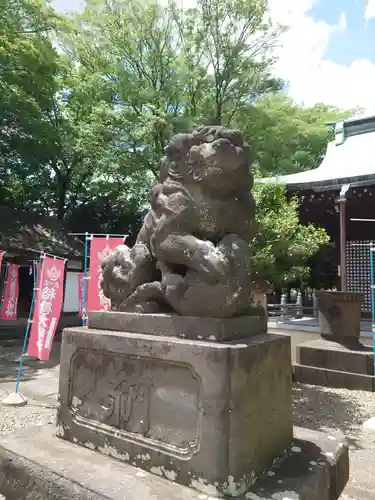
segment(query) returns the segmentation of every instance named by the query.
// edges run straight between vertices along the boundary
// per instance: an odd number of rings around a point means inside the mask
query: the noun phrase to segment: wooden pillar
[[[346,195],[350,188],[350,184],[346,184],[342,186],[340,193],[339,198],[336,200],[339,206],[340,232],[340,287],[343,292],[347,291],[347,282],[346,278],[347,274],[346,255],[346,204],[347,200]]]
[[[341,291],[347,291],[346,282],[346,223],[346,199],[338,201],[339,205],[340,229],[340,287]]]

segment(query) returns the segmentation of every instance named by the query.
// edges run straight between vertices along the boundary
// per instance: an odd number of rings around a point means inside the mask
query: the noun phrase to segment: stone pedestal
[[[317,291],[316,293],[319,316],[319,323],[321,335],[330,339],[338,341],[343,338],[354,340],[359,340],[360,336],[361,305],[364,299],[365,294],[361,293],[325,291]]]
[[[375,386],[373,350],[359,343],[360,331],[361,305],[364,295],[360,293],[320,291],[316,293],[318,301],[319,315],[319,322],[321,333],[321,339],[307,342],[297,346],[296,362],[294,366],[294,377],[298,382],[331,387],[373,391]]]
[[[243,335],[248,323],[248,332],[252,334],[253,317],[224,320],[198,320],[191,318],[159,316],[159,327],[167,333],[173,327],[177,337],[181,335],[210,338],[226,332],[227,342],[220,342],[182,339],[149,334],[128,332],[80,328],[67,330],[64,334],[61,357],[60,388],[60,405],[58,413],[58,436],[98,451],[181,484],[230,496],[237,496],[245,492],[271,463],[283,454],[292,442],[292,408],[290,342],[288,337],[265,334],[255,335],[239,340],[229,340],[231,336]],[[146,321],[144,315],[121,313],[90,316],[90,327],[100,324],[104,329],[106,317],[109,327],[133,324]],[[190,326],[194,322],[195,334]]]

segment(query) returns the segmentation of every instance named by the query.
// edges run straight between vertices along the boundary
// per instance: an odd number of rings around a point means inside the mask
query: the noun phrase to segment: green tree
[[[61,39],[64,50],[82,66],[106,91],[108,103],[116,109],[122,121],[123,142],[127,149],[129,170],[132,175],[136,171],[151,172],[158,176],[158,164],[166,142],[172,133],[179,129],[179,121],[184,94],[181,88],[178,49],[178,39],[170,9],[162,6],[155,2],[131,0],[95,1],[88,0],[84,12],[71,20]],[[182,129],[189,125],[184,123]]]
[[[50,173],[50,183],[55,201],[55,214],[62,219],[68,211],[78,204],[82,204],[95,197],[98,186],[103,186],[103,181],[107,176],[111,184],[116,182],[115,178],[116,174],[110,175],[113,160],[121,163],[122,155],[120,123],[118,114],[102,95],[100,88],[95,88],[98,81],[92,79],[83,69],[75,67],[72,61],[61,58],[61,69],[57,79],[58,85],[58,90],[53,97],[53,105],[49,111],[48,118],[54,131],[55,141],[50,151],[48,162],[42,167]],[[106,186],[108,191],[110,187]]]
[[[333,128],[326,123],[344,119],[353,114],[353,110],[341,110],[332,106],[318,104],[311,107],[307,107],[294,103],[292,99],[284,93],[270,93],[260,99],[251,107],[240,109],[235,121],[237,126],[243,131],[253,150],[253,160],[263,177],[276,174],[288,174],[310,169],[317,167],[325,153],[328,142],[332,137]]]
[[[44,110],[39,120],[46,131],[42,148],[35,142],[36,136],[32,136],[34,141],[32,150],[18,161],[11,161],[7,169],[8,185],[13,193],[13,201],[23,206],[31,206],[41,212],[52,213],[61,219],[75,206],[93,198],[107,176],[112,185],[118,182],[115,171],[111,177],[112,163],[121,161],[121,154],[124,149],[121,145],[120,139],[121,135],[120,124],[116,111],[103,99],[97,89],[92,92],[95,83],[85,73],[60,55],[56,60],[56,68],[48,106]],[[111,190],[107,182],[106,189]]]
[[[51,131],[45,113],[51,107],[54,90],[54,76],[56,69],[56,54],[48,37],[54,21],[51,11],[42,0],[0,0],[0,163],[0,178],[2,190],[1,195],[3,199],[17,197],[24,188],[17,182],[17,173],[26,168],[36,169],[40,161],[44,161],[46,147],[51,137]]]
[[[280,81],[271,76],[272,62],[269,52],[276,41],[280,30],[263,21],[267,3],[263,0],[198,0],[196,8],[182,11],[174,1],[164,7],[154,1],[126,0],[88,0],[83,13],[71,19],[59,33],[60,44],[65,51],[107,88],[107,96],[112,106],[116,106],[123,119],[123,131],[129,156],[129,166],[158,174],[158,163],[168,138],[174,133],[185,130],[202,122],[229,125],[241,107],[249,104],[269,91],[280,87]]]
[[[54,50],[52,40],[56,39],[55,33],[66,29],[66,19],[57,17],[43,0],[0,0],[0,107],[2,112],[0,118],[0,201],[10,202],[14,205],[56,215],[60,218],[71,215],[75,208],[89,201],[93,205],[98,197],[126,190],[126,196],[117,196],[125,204],[130,199],[134,209],[135,200],[145,197],[145,177],[139,172],[121,174],[121,167],[128,155],[123,127],[130,127],[111,100],[110,89],[103,82],[103,74],[93,74],[73,59]]]
[[[264,173],[289,172],[314,166],[324,150],[330,133],[323,123],[344,116],[338,109],[322,106],[304,109],[282,95],[273,93],[283,85],[273,74],[273,61],[269,53],[282,29],[265,22],[266,0],[198,0],[195,8],[182,12],[173,1],[165,7],[151,0],[88,0],[82,13],[71,18],[56,17],[41,0],[0,0],[0,43],[0,92],[0,101],[4,110],[0,135],[2,178],[6,196],[18,201],[19,205],[67,219],[76,231],[85,230],[135,233],[148,202],[148,188],[158,175],[159,163],[166,142],[173,133],[184,131],[203,122],[235,126],[244,131],[253,148],[254,164]],[[323,230],[298,224],[297,201],[286,202],[282,187],[256,185],[254,189],[258,205],[257,218],[259,233],[250,249],[257,282],[268,279],[279,285],[308,276],[307,260],[328,239]],[[52,27],[55,46],[59,47],[58,53],[52,46]]]
[[[258,232],[250,248],[254,280],[258,285],[262,286],[268,282],[279,288],[286,286],[290,283],[307,279],[309,275],[308,259],[316,253],[321,246],[328,243],[329,238],[324,229],[310,225],[304,226],[299,223],[299,212],[298,201],[294,199],[287,201],[285,194],[285,188],[281,185],[256,183],[254,187],[254,195],[257,205],[256,220]]]
[[[272,76],[273,59],[270,54],[284,28],[278,26],[274,27],[270,20],[266,21],[267,0],[197,0],[195,7],[184,11],[174,6],[174,14],[180,38],[181,58],[184,68],[186,103],[184,110],[196,124],[197,119],[206,123],[230,126],[236,116],[242,108],[253,104],[261,96],[281,87],[283,82]]]
[[[338,250],[332,242],[322,245],[316,253],[310,257],[307,263],[309,270],[309,276],[307,281],[307,285],[314,289],[331,289],[338,286],[337,279],[337,263],[339,259]]]

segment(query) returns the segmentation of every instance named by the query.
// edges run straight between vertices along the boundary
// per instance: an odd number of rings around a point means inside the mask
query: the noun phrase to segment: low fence
[[[281,304],[269,303],[266,304],[266,309],[269,319],[277,318],[283,321],[288,319],[290,320],[302,318],[318,321],[318,313],[317,300],[314,294],[313,299],[313,304],[304,305],[302,301],[302,294],[298,292],[297,298],[295,302],[288,303],[286,294],[281,295]],[[366,311],[362,311],[361,316],[361,321],[367,324],[371,319],[370,314]]]
[[[305,317],[317,318],[318,316],[317,301],[314,295],[313,305],[304,305],[302,302],[302,294],[298,293],[297,297],[296,302],[291,303],[287,303],[287,297],[284,293],[281,297],[281,304],[273,304],[271,303],[267,304],[267,311],[269,318],[275,317],[279,317],[283,319],[289,318],[291,319]]]
[[[291,303],[289,304],[267,304],[267,313],[270,318],[274,317],[287,318],[293,319],[294,318],[300,318],[305,317],[318,318],[318,311],[316,308],[307,306],[302,306],[295,303]]]

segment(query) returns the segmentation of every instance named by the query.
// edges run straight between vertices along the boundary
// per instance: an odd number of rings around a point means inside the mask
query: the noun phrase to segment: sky
[[[276,75],[288,81],[288,92],[295,101],[309,106],[319,102],[334,105],[344,109],[362,108],[365,115],[375,114],[375,0],[268,0],[270,15],[274,22],[289,26],[289,30],[282,35],[277,53],[278,59],[275,68]],[[57,10],[78,10],[81,4],[80,0],[52,0]],[[183,0],[184,5],[189,6],[195,0]]]
[[[318,102],[335,105],[347,109],[358,107],[364,108],[364,114],[375,114],[375,0],[269,0],[270,12],[274,20],[291,27],[282,39],[276,71],[278,75],[289,82],[289,92],[296,101],[311,105]]]

